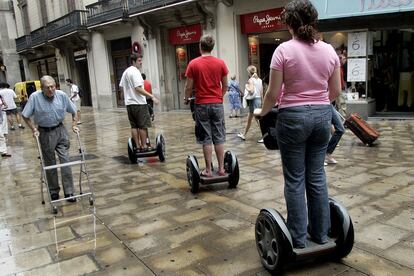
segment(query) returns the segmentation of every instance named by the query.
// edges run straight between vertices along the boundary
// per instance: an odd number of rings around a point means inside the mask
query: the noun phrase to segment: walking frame
[[[79,147],[79,151],[81,160],[47,166],[45,166],[44,160],[39,139],[38,135],[35,135],[35,137],[38,149],[41,168],[41,185],[40,189],[42,201],[42,204],[46,204],[45,203],[43,188],[44,184],[47,189],[49,199],[51,206],[51,210],[53,214],[58,214],[58,209],[55,203],[58,203],[67,200],[80,198],[85,197],[89,197],[89,204],[92,206],[94,203],[94,199],[93,188],[90,182],[85,159],[85,155],[80,138],[79,130],[76,134]],[[52,200],[46,175],[46,171],[49,170],[56,169],[69,166],[75,166],[80,164],[79,183],[79,195],[76,195],[56,200]],[[89,192],[83,194],[82,185],[82,175],[86,176],[86,180],[89,188]]]

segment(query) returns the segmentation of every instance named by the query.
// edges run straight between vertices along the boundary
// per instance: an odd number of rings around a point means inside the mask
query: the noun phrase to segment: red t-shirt
[[[204,104],[223,103],[223,97],[222,86],[221,82],[222,78],[228,74],[228,69],[226,65],[223,60],[217,58],[212,56],[201,56],[190,61],[187,68],[186,73],[186,77],[194,80],[194,84],[196,91],[196,104]]]
[[[149,93],[152,94],[152,88],[151,84],[148,80],[144,80],[144,90]]]

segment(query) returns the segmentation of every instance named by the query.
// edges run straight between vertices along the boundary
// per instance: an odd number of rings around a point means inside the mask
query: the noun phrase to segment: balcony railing
[[[20,37],[15,40],[16,42],[16,50],[17,52],[21,52],[27,50],[31,48],[31,35],[25,35],[21,37]]]
[[[132,14],[146,11],[155,8],[161,7],[175,3],[183,2],[185,0],[128,0],[129,15],[130,14]]]
[[[48,40],[67,34],[71,32],[86,28],[87,16],[88,11],[84,10],[75,10],[70,13],[51,22],[47,23],[46,28],[47,36]]]
[[[121,19],[127,15],[128,4],[127,0],[101,0],[96,3],[86,6],[88,13],[88,21],[87,26],[91,26],[111,21],[118,19]]]
[[[46,33],[46,29],[45,27],[41,27],[41,28],[35,30],[31,32],[31,47],[36,46],[46,42],[47,40]]]

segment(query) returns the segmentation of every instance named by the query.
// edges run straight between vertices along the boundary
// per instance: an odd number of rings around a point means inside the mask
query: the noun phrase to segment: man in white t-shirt
[[[147,128],[151,127],[151,121],[146,99],[146,97],[151,98],[155,104],[159,103],[158,99],[144,89],[144,82],[139,69],[142,64],[142,57],[132,53],[130,57],[131,61],[131,66],[126,69],[123,73],[119,85],[124,93],[124,98],[129,120],[131,127],[131,134],[136,146],[137,146],[136,151],[146,151],[151,150],[151,146],[146,143],[148,137],[147,132]]]
[[[8,84],[6,83],[0,83],[0,94],[7,107],[4,111],[5,111],[7,115],[7,119],[11,130],[15,130],[16,129],[14,125],[13,116],[14,116],[18,124],[19,129],[20,128],[22,129],[26,128],[21,124],[21,118],[19,113],[14,99],[18,97],[16,96],[15,92],[11,89],[10,89]]]
[[[78,120],[77,124],[81,124],[81,110],[80,112],[81,106],[81,101],[79,93],[79,87],[73,83],[74,82],[70,79],[66,79],[66,83],[70,88],[70,92],[71,92],[70,96],[70,100],[74,103],[77,109],[77,116]]]
[[[3,158],[11,157],[11,153],[10,155],[7,151],[6,139],[3,132],[3,127],[2,129],[1,125],[3,121],[3,117],[1,115],[2,109],[6,109],[8,105],[3,102],[3,99],[0,95],[0,153],[2,158],[5,157]]]

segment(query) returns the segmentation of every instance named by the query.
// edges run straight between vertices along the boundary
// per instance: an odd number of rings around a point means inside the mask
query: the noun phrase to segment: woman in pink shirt
[[[313,241],[321,244],[327,242],[327,236],[330,226],[330,218],[328,196],[324,165],[324,161],[330,134],[332,114],[330,102],[338,96],[341,90],[340,75],[340,65],[338,57],[332,46],[320,41],[316,29],[317,11],[309,0],[294,0],[287,4],[285,8],[284,19],[292,36],[291,40],[281,44],[275,51],[272,58],[269,85],[265,96],[262,110],[255,111],[256,115],[263,116],[268,113],[275,104],[283,83],[284,87],[283,96],[280,101],[277,125],[277,136],[282,160],[285,183],[284,190],[288,213],[287,224],[296,248],[306,248],[306,238],[308,231]]]

